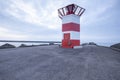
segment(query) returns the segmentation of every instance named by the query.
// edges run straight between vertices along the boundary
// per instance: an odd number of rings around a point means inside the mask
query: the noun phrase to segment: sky
[[[62,29],[61,31],[62,26],[62,22],[60,18],[59,19],[57,10],[60,8],[73,3],[78,5],[86,9],[86,10],[82,16],[80,18],[80,26],[81,30],[80,33],[80,37],[81,43],[92,42],[94,42],[98,44],[109,45],[120,42],[120,4],[119,6],[120,2],[119,0],[0,0],[0,40],[25,40],[44,41],[61,41],[62,39]]]

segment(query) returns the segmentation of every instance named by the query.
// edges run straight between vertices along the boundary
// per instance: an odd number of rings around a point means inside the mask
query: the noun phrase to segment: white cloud
[[[21,29],[20,31],[15,29],[11,29],[10,27],[12,26],[6,25],[0,25],[0,39],[5,40],[39,40],[37,41],[41,40],[46,41],[44,40],[48,41],[52,41],[50,40],[54,41],[58,40],[57,41],[61,40],[61,34],[59,33],[55,34],[57,33],[53,34],[55,32],[50,33],[51,31],[48,31],[46,30],[42,32],[39,32],[39,29],[38,31],[36,30],[25,30],[25,31],[24,33]],[[51,30],[53,31],[55,30]],[[26,32],[27,31],[29,32]]]
[[[27,36],[26,35],[18,34],[20,33],[15,33],[14,31],[6,29],[6,28],[3,27],[5,26],[0,26],[0,38],[2,39],[6,39],[13,40],[11,39],[16,40],[28,39],[27,38]]]
[[[34,5],[32,5],[37,3],[41,2],[39,3],[43,2],[38,0],[34,1],[33,2],[35,3],[26,2],[23,0],[10,0],[13,2],[9,5],[11,6],[5,11],[9,12],[7,13],[21,20],[22,21],[23,21],[33,24],[41,26],[39,27],[45,26],[43,27],[47,27],[51,29],[58,29],[58,28],[60,24],[60,19],[58,18],[58,14],[57,9],[66,5],[69,3],[69,4],[71,3],[74,1],[62,1],[64,0],[58,1],[48,1],[48,0],[46,1],[46,5],[44,7],[44,4],[38,5],[40,4]],[[93,24],[109,17],[109,15],[106,16],[102,13],[104,13],[109,9],[115,4],[116,0],[106,1],[102,1],[104,2],[98,1],[94,1],[96,0],[90,1],[86,0],[82,1],[77,1],[79,0],[75,1],[74,2],[75,3],[79,5],[79,3],[83,4],[85,6],[81,6],[85,8],[86,8],[85,15],[84,14],[81,18],[81,22],[84,26],[85,25]],[[102,2],[99,5],[98,4],[99,2]],[[40,8],[36,8],[35,6],[39,7]],[[100,16],[101,15],[103,16]]]
[[[38,23],[39,22],[39,18],[37,14],[37,10],[31,5],[32,4],[26,3],[22,0],[11,0],[12,2],[13,3],[9,5],[11,6],[6,10],[11,16],[12,14],[12,16],[24,21],[32,23]]]
[[[19,20],[27,22],[33,24],[41,26],[39,27],[45,26],[43,27],[47,27],[51,29],[57,29],[59,25],[58,24],[59,21],[57,20],[59,20],[57,12],[57,8],[51,3],[47,6],[43,8],[43,7],[41,6],[39,4],[39,7],[42,7],[42,8],[38,8],[40,9],[39,11],[36,7],[35,9],[34,5],[31,4],[23,1],[24,0],[11,0],[12,2],[12,4],[10,4],[10,7],[6,9],[6,12],[14,17],[18,18]]]
[[[23,39],[32,40],[30,39],[39,40],[46,40],[50,39],[51,40],[55,40],[57,37],[60,41],[59,34],[53,33],[51,33],[48,31],[47,30],[55,29],[56,31],[59,30],[61,31],[61,20],[59,19],[57,9],[65,6],[72,3],[75,3],[86,9],[85,13],[81,16],[81,23],[83,28],[86,29],[84,26],[88,27],[95,24],[96,23],[103,22],[101,21],[110,17],[109,13],[106,11],[112,8],[115,5],[116,1],[117,0],[107,0],[103,1],[99,0],[91,0],[93,1],[85,0],[81,0],[83,1],[77,0],[48,0],[44,1],[40,0],[9,0],[12,2],[6,8],[6,14],[11,16],[17,19],[16,20],[16,21],[20,20],[25,22],[28,23],[36,25],[40,27],[41,27],[45,27],[47,35],[48,34],[47,38],[41,30],[43,29],[41,28],[40,32],[40,34],[38,30],[39,37],[38,35],[36,35],[35,31],[33,31],[24,33],[28,35],[24,35],[20,33],[12,32],[14,30],[9,30],[5,28],[0,28],[0,38],[7,39],[11,38],[12,36],[12,39]],[[81,35],[81,39],[84,40],[90,40],[94,39],[99,41],[101,39],[102,41],[102,39],[106,40],[106,38],[102,36],[103,37],[98,36],[97,38],[96,35],[91,33],[93,35],[89,36],[90,35],[86,36],[83,34]],[[23,29],[24,29],[24,26],[20,25],[20,28]],[[91,32],[87,32],[88,30],[83,33],[87,33],[89,34]],[[45,5],[41,3],[44,2],[45,4]],[[15,26],[13,25],[13,27],[17,27]],[[26,31],[28,30],[24,30],[22,31]],[[31,27],[33,26],[34,25],[30,26]],[[117,39],[114,37],[113,37],[113,38]],[[0,26],[3,27],[5,26]],[[95,27],[97,27],[96,25]],[[26,28],[28,28],[27,26]],[[36,27],[32,27],[34,28]],[[39,29],[38,27],[37,29]],[[30,33],[32,34],[29,34]]]
[[[89,9],[87,11],[87,8],[84,16],[82,19],[81,23],[88,26],[88,25],[96,23],[108,18],[109,16],[110,18],[110,13],[106,13],[106,11],[110,9],[116,4],[116,0],[112,0],[108,1],[103,1],[102,3],[99,1],[95,1],[94,5],[91,1],[90,3],[85,2],[88,4],[93,4],[91,6],[87,6],[87,5],[85,6]],[[98,3],[100,4],[97,4]]]
[[[113,35],[100,35],[102,34],[98,35],[91,35],[87,34],[89,35],[81,35],[81,40],[82,42],[86,42],[93,41],[94,43],[94,41],[99,43],[99,42],[103,43],[101,42],[118,42],[119,39],[120,41],[120,38],[116,35],[117,36]]]

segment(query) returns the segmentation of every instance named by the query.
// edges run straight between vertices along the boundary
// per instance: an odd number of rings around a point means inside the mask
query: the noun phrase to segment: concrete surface
[[[0,80],[120,80],[120,52],[115,51],[111,49],[103,47],[91,46],[84,46],[83,48],[79,49],[62,49],[55,45],[51,46],[44,46],[34,47],[22,48],[8,49],[4,49],[0,50]]]

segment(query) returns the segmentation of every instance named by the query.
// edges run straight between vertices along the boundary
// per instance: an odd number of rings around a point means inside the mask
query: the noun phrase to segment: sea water
[[[18,47],[22,44],[29,45],[27,46],[32,45],[37,45],[48,44],[50,43],[33,43],[21,42],[0,42],[0,46],[7,43],[11,44],[17,47]],[[100,42],[95,44],[102,46],[107,46],[108,47],[114,44],[115,44],[117,43],[112,43],[108,42],[110,43],[105,42],[103,43],[104,42]],[[81,44],[82,44],[82,43],[81,42]]]

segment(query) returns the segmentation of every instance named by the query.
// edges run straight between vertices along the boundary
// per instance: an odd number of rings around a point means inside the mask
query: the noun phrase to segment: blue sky
[[[120,19],[119,21],[120,15],[119,5],[120,1],[118,0],[73,0],[0,0],[0,40],[36,40],[55,41],[61,41],[62,37],[61,26],[61,21],[58,16],[57,9],[65,6],[69,4],[74,3],[86,9],[85,13],[81,16],[80,20],[81,30],[80,35],[80,39],[82,43],[87,42],[95,42],[99,44],[101,44],[105,43],[109,45],[120,42]]]

